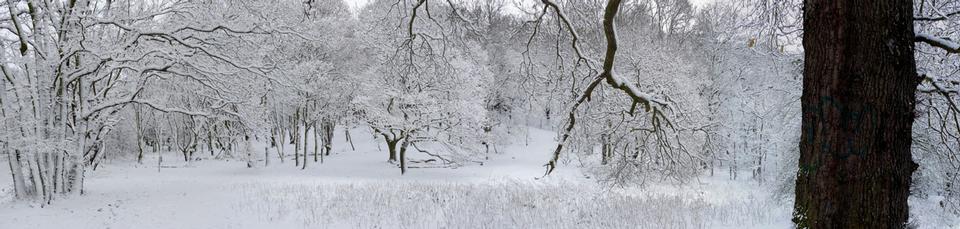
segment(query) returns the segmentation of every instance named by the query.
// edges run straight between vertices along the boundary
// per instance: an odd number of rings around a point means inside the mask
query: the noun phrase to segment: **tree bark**
[[[601,165],[606,165],[609,163],[609,159],[612,157],[613,149],[610,142],[609,135],[605,134],[604,133],[601,137]]]
[[[803,42],[805,57],[802,102],[802,127],[798,176],[796,182],[796,199],[793,219],[798,228],[905,228],[908,217],[908,199],[911,175],[918,166],[911,160],[912,126],[914,118],[915,91],[920,80],[916,73],[912,17],[912,2],[908,0],[805,0]]]
[[[281,164],[284,163],[285,153],[285,146],[287,143],[285,139],[284,131],[282,127],[278,127],[277,134],[278,139],[277,150],[278,155]]]
[[[303,135],[303,140],[302,138],[303,144],[303,158],[302,165],[301,169],[305,169],[307,165],[308,157],[308,143],[309,141],[307,139],[309,135],[308,136],[309,126],[305,122],[304,126]]]
[[[21,155],[19,150],[8,150],[8,160],[9,166],[13,180],[14,184],[15,192],[16,197],[23,197],[32,194],[32,191],[27,189],[28,188],[25,184],[24,177],[21,166]]]
[[[213,143],[214,138],[213,137],[213,131],[217,130],[216,129],[215,123],[209,130],[208,128],[207,149],[209,152],[211,157],[215,156],[214,152]]]
[[[300,132],[299,131],[298,127],[296,127],[296,123],[294,123],[295,125],[294,129],[292,130],[293,134],[291,136],[291,141],[295,146],[294,150],[295,162],[295,166],[298,167],[300,166],[300,159],[299,155],[300,143],[299,136],[296,134]]]
[[[142,121],[139,106],[137,106],[134,110],[136,128],[137,132],[137,139],[138,151],[137,162],[138,164],[142,164],[143,156],[143,134]]]
[[[319,136],[318,129],[315,123],[313,128],[314,130],[313,138],[314,137],[313,142],[314,140],[314,152],[313,156],[314,162],[318,162],[319,160],[318,154],[319,155],[320,154],[319,149],[319,139],[318,141]]]
[[[407,169],[406,164],[406,153],[409,141],[405,139],[402,143],[399,150],[399,161],[401,172],[401,174],[405,174]]]
[[[388,147],[389,158],[388,160],[389,162],[393,162],[397,161],[397,144],[399,141],[399,139],[390,139],[387,135],[383,135],[386,143]]]
[[[349,127],[348,125],[345,129],[344,127],[344,132],[346,140],[350,145],[352,150],[354,151],[356,150],[354,144],[353,144],[351,135],[349,131]]]
[[[244,135],[244,146],[243,150],[245,151],[246,155],[247,167],[252,169],[254,165],[253,160],[253,154],[251,144],[252,146],[251,140],[250,140],[248,135]]]
[[[321,125],[324,131],[322,135],[324,139],[323,141],[324,143],[325,155],[329,156],[332,150],[333,139],[335,127],[335,123],[334,123],[330,121],[323,121],[325,122]]]

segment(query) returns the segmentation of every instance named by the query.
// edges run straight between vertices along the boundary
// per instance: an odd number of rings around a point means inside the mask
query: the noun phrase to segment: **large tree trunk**
[[[912,2],[908,0],[805,0],[803,45],[805,50],[805,59],[802,101],[802,127],[799,168],[796,184],[796,197],[794,221],[799,228],[904,228],[908,218],[908,199],[911,175],[917,166],[911,159],[911,131],[914,118],[915,89],[920,82],[915,67],[912,15]]]
[[[388,162],[393,162],[397,161],[397,144],[399,141],[399,139],[393,139],[389,138],[386,134],[384,137],[386,143],[388,147],[389,155]]]

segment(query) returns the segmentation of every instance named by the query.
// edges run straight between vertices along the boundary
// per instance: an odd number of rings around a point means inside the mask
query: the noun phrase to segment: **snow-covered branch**
[[[948,38],[939,37],[929,34],[919,33],[915,35],[918,42],[922,42],[932,46],[940,48],[944,50],[949,53],[960,53],[960,43],[953,41]]]
[[[642,92],[636,87],[615,74],[614,67],[618,47],[615,20],[621,4],[621,0],[611,0],[606,5],[603,18],[603,31],[607,44],[601,73],[591,80],[589,84],[569,110],[567,123],[562,131],[562,135],[550,161],[545,165],[547,169],[546,174],[550,174],[556,167],[560,155],[576,124],[576,116],[578,109],[584,102],[588,101],[600,84],[605,81],[610,86],[621,91],[630,96],[632,103],[631,114],[638,104],[643,105],[644,111],[650,113],[653,128],[658,131],[663,131],[661,124],[671,125],[668,119],[663,115],[662,110],[669,104],[646,93]],[[571,42],[578,58],[590,63],[589,59],[583,57],[583,53],[580,49],[578,34],[561,9],[556,4],[549,0],[541,0],[545,4],[553,9],[559,18],[568,28],[569,33],[574,38]]]
[[[937,16],[919,17],[915,17],[914,20],[917,21],[940,21],[949,19],[951,17],[955,16],[960,15],[960,11],[953,12],[944,14],[937,11],[938,15]]]

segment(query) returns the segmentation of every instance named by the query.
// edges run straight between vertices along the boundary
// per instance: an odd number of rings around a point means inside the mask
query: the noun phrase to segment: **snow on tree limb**
[[[947,13],[945,14],[938,12],[939,16],[931,17],[915,17],[914,20],[917,21],[940,21],[949,19],[951,17],[955,16],[960,15],[960,11],[955,11],[957,12]]]
[[[960,83],[956,80],[942,78],[931,74],[921,74],[920,77],[922,77],[924,82],[930,82],[931,87],[926,87],[918,88],[918,91],[926,93],[932,92],[945,93],[956,93],[960,92],[960,89],[956,88],[956,85],[960,85]],[[953,85],[952,89],[949,85]],[[921,84],[922,87],[926,85]]]
[[[922,33],[918,33],[916,36],[917,42],[922,42],[932,46],[937,47],[943,49],[949,53],[960,53],[960,43],[954,42],[947,38],[944,38]]]
[[[580,38],[579,34],[566,15],[562,9],[557,4],[550,0],[541,0],[547,7],[544,8],[544,15],[548,8],[552,8],[560,21],[567,27],[568,31],[572,37],[571,46],[575,53],[578,59],[578,61],[583,60],[587,65],[587,67],[593,69],[597,61],[593,59],[586,57],[583,51],[579,42]],[[616,1],[617,5],[618,9],[620,1]],[[607,5],[614,3],[612,2]],[[615,16],[616,12],[613,13]],[[615,42],[613,45],[616,46]]]
[[[547,169],[545,175],[549,175],[555,169],[564,145],[568,140],[576,123],[576,113],[580,105],[589,100],[595,90],[602,81],[606,81],[608,85],[625,93],[630,96],[635,108],[636,103],[643,105],[645,111],[651,114],[652,118],[653,129],[657,132],[663,131],[660,120],[664,120],[669,127],[670,123],[660,110],[668,105],[665,101],[655,99],[652,95],[642,92],[632,84],[622,79],[614,73],[614,64],[618,47],[617,43],[615,19],[621,4],[621,0],[610,0],[605,7],[603,19],[603,27],[607,45],[601,73],[593,79],[584,92],[579,97],[570,110],[567,124],[563,130],[562,136],[549,162],[545,165]],[[594,60],[586,58],[580,48],[579,35],[559,6],[549,0],[541,0],[544,4],[553,9],[572,37],[571,44],[579,60],[584,60],[592,70]]]
[[[26,55],[28,47],[25,33],[22,27],[18,22],[15,4],[9,0],[7,0],[8,9],[12,23],[14,26],[20,45],[19,50],[21,55]]]

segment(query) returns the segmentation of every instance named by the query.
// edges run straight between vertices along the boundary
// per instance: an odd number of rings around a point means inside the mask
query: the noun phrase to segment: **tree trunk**
[[[139,107],[138,105],[135,109],[135,120],[137,135],[138,154],[137,158],[137,162],[138,164],[142,164],[143,156],[143,134],[142,121]]]
[[[215,156],[213,146],[213,139],[214,141],[213,135],[213,131],[215,131],[216,127],[217,126],[213,126],[210,131],[209,129],[208,132],[207,145],[207,149],[209,152],[211,157]]]
[[[388,160],[389,162],[393,162],[397,161],[397,146],[398,140],[392,140],[384,135],[384,138],[388,147],[389,154],[389,158]]]
[[[295,146],[294,150],[295,162],[295,166],[299,167],[300,165],[300,159],[299,154],[300,144],[299,135],[298,137],[296,133],[300,132],[299,131],[298,128],[295,127],[293,131],[292,130],[293,134],[291,134],[291,141]]]
[[[252,147],[250,146],[252,145],[251,140],[250,140],[248,135],[244,135],[244,146],[243,150],[245,151],[246,155],[247,166],[248,168],[252,168],[254,166],[253,159]]]
[[[799,167],[796,185],[796,199],[793,219],[798,228],[904,228],[908,218],[908,199],[911,175],[918,166],[911,160],[912,126],[914,118],[915,91],[919,83],[915,65],[912,14],[912,2],[907,0],[845,0],[827,1],[805,0],[803,42],[805,57],[802,103],[802,126]]]
[[[142,161],[144,156],[143,151],[144,153],[143,146],[143,142],[142,135],[140,136],[138,136],[138,151],[137,162],[138,164],[142,164]]]
[[[160,172],[162,165],[162,158],[163,160],[162,154],[159,150],[155,151],[158,153],[157,168],[158,172]]]
[[[33,160],[29,159],[30,155],[25,155],[25,157],[21,159],[26,163],[28,172],[29,170],[30,179],[26,180],[32,184],[33,192],[37,197],[44,195],[43,189],[41,185],[40,170]]]
[[[25,184],[24,177],[21,166],[21,155],[19,150],[9,150],[8,155],[8,161],[10,168],[14,184],[15,192],[16,197],[23,197],[31,194],[32,193]]]
[[[284,162],[285,145],[287,144],[285,140],[282,127],[278,127],[277,134],[278,140],[277,149],[277,153],[281,164],[285,163]]]
[[[303,135],[303,139],[301,139],[303,142],[303,156],[302,165],[301,169],[305,169],[307,165],[308,159],[308,144],[307,137],[309,136],[308,133],[309,129],[310,129],[308,125],[304,124]]]
[[[335,127],[335,123],[334,123],[330,121],[325,121],[322,125],[323,131],[324,131],[322,135],[324,139],[324,145],[325,153],[328,157],[329,156],[332,150],[332,145]]]
[[[43,158],[48,154],[43,152],[32,155],[34,156],[33,160],[36,164],[37,172],[37,188],[41,195],[41,200],[49,205],[49,198],[51,195],[50,191],[48,187],[48,167],[45,162],[40,158]]]
[[[605,134],[601,136],[601,165],[606,165],[609,163],[609,159],[611,158],[613,150],[609,140],[609,135]]]
[[[406,170],[407,170],[406,163],[406,152],[408,145],[409,142],[407,140],[403,140],[403,141],[400,147],[399,154],[399,165],[400,163],[401,174],[405,174]]]
[[[349,126],[346,126],[346,127],[344,130],[345,137],[347,142],[350,144],[352,151],[354,151],[356,150],[354,145],[352,139],[351,135],[349,131]]]

